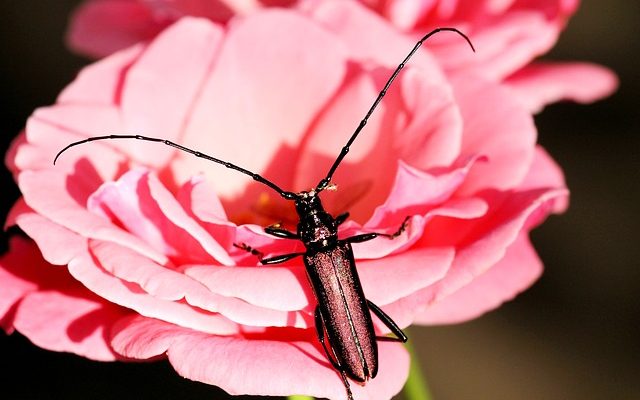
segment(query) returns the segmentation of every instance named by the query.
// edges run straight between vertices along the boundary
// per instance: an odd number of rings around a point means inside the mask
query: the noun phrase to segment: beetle
[[[378,354],[377,341],[406,342],[408,338],[393,320],[374,303],[366,299],[359,279],[351,245],[383,237],[392,239],[402,234],[411,218],[407,216],[395,233],[385,233],[371,232],[340,239],[337,228],[349,218],[348,211],[335,217],[324,210],[319,194],[332,187],[331,181],[333,175],[391,85],[405,65],[427,39],[439,32],[450,31],[462,36],[474,51],[474,47],[469,38],[456,28],[442,27],[433,30],[422,37],[393,72],[369,109],[331,166],[327,174],[313,189],[296,193],[284,190],[271,181],[258,174],[231,163],[191,149],[165,139],[139,135],[115,135],[95,136],[71,143],[57,153],[54,159],[54,166],[60,155],[72,147],[97,140],[118,139],[133,139],[161,143],[198,157],[217,163],[246,175],[274,190],[284,199],[293,201],[299,220],[296,233],[283,229],[278,223],[264,228],[266,233],[279,238],[299,240],[304,244],[305,251],[264,258],[262,252],[243,243],[233,245],[257,256],[262,264],[268,265],[281,263],[302,256],[308,278],[317,302],[314,314],[316,334],[328,360],[341,377],[349,400],[353,399],[348,379],[364,384],[367,380],[375,378],[378,370]],[[395,336],[393,337],[375,335],[371,313],[375,314]]]

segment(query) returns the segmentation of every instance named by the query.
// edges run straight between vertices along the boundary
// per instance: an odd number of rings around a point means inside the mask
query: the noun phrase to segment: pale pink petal
[[[85,170],[80,177],[88,179],[74,179],[54,170],[36,172],[26,171],[21,173],[18,178],[18,184],[23,194],[26,204],[36,212],[52,222],[62,226],[86,238],[98,239],[112,241],[133,249],[160,263],[166,262],[167,257],[151,247],[141,239],[115,226],[108,220],[101,216],[88,211],[84,206],[89,195],[97,188],[98,180],[87,176]],[[68,191],[61,191],[65,186]]]
[[[141,45],[137,45],[117,53],[109,57],[92,64],[82,69],[79,73],[75,80],[62,91],[57,100],[59,104],[68,103],[85,103],[99,105],[110,105],[117,104],[120,98],[123,82],[126,76],[126,70],[140,55],[145,47]]]
[[[26,136],[26,132],[23,130],[16,136],[10,144],[8,148],[4,158],[4,162],[7,168],[12,174],[15,177],[19,171],[19,168],[16,164],[16,155],[21,147],[27,143]]]
[[[145,50],[127,72],[120,105],[123,122],[122,133],[147,135],[175,141],[180,139],[203,84],[210,74],[222,37],[222,28],[201,19],[187,18],[178,22],[161,33]],[[156,167],[164,165],[173,154],[173,150],[160,144],[153,146],[140,146],[129,143],[120,147],[134,159]]]
[[[486,214],[488,207],[485,201],[479,198],[470,198],[466,199],[455,199],[429,211],[423,215],[409,215],[405,229],[400,235],[392,239],[383,237],[360,243],[353,244],[355,259],[373,259],[385,257],[391,254],[408,250],[423,237],[430,222],[436,217],[445,217],[460,220],[464,220],[480,218]],[[364,230],[356,224],[347,224],[340,236],[345,238],[364,233],[373,232],[392,234],[396,232],[405,218],[399,216],[389,220],[390,225],[385,224],[380,227],[370,227]]]
[[[226,213],[217,194],[205,177],[198,175],[191,179],[181,187],[176,195],[177,200],[190,217],[196,220],[217,243],[225,249],[234,249],[233,245],[236,241],[237,226],[227,219]]]
[[[475,164],[457,195],[467,195],[485,189],[509,189],[517,186],[528,172],[533,158],[537,133],[531,116],[525,109],[514,102],[508,91],[477,76],[469,75],[456,77],[452,79],[458,104],[465,122],[461,155],[462,161],[471,156],[486,156],[489,162]]]
[[[34,112],[29,120],[30,124],[37,122],[59,129],[78,136],[76,140],[86,137],[119,132],[123,131],[121,120],[121,114],[117,107],[110,105],[101,105],[70,103],[64,104],[40,108]],[[40,144],[47,139],[43,134],[44,127],[34,126],[27,125],[27,137],[30,143],[36,143]],[[53,144],[55,139],[51,138],[45,143],[49,144]]]
[[[397,125],[406,123],[399,116],[400,98],[399,93],[395,92],[389,95],[371,118],[356,143],[351,146],[349,153],[333,177],[332,182],[337,183],[339,191],[356,185],[361,182],[367,182],[367,190],[363,197],[349,210],[353,219],[361,221],[368,216],[375,205],[384,198],[392,180],[397,159],[395,152],[391,151],[393,144],[393,134],[398,129]],[[295,180],[293,184],[294,190],[304,190],[314,186],[324,178],[333,162],[376,97],[379,89],[384,83],[363,72],[359,72],[345,84],[309,134],[309,139],[303,143],[300,159],[294,170]],[[328,195],[326,208],[331,209],[336,207],[330,200],[336,197]]]
[[[117,50],[128,47],[143,40],[150,39],[159,32],[163,25],[156,22],[150,10],[143,2],[134,0],[91,0],[82,4],[74,13],[72,17],[67,39],[69,46],[75,51],[95,57],[102,57],[110,54]]]
[[[388,195],[388,189],[393,181],[398,159],[402,159],[420,168],[447,165],[457,158],[460,148],[462,123],[449,86],[431,83],[418,69],[411,69],[398,80],[396,90],[390,90],[350,149],[349,153],[334,175],[332,181],[338,185],[338,190],[348,190],[366,182],[367,190],[349,210],[353,220],[363,221],[369,218],[375,206],[380,204]],[[322,179],[359,122],[364,116],[392,71],[379,70],[371,74],[355,73],[316,123],[303,147],[295,172],[294,188],[304,189],[314,185]],[[327,209],[339,208],[338,197],[328,195],[326,203]]]
[[[298,15],[281,11],[269,11],[239,21],[231,26],[221,50],[214,69],[205,83],[184,137],[181,143],[254,171],[262,173],[287,189],[290,183],[285,179],[293,158],[291,152],[284,158],[279,152],[298,147],[304,132],[325,102],[334,94],[345,73],[345,57],[343,45],[330,34]],[[216,183],[219,196],[238,195],[250,179],[217,165],[208,164],[189,155],[184,155],[172,167],[179,181],[187,181],[186,177],[205,168],[208,179]],[[233,203],[246,210],[249,204],[240,201]],[[265,170],[273,161],[279,164],[270,166],[268,174]],[[309,51],[307,43],[313,43],[313,51]],[[264,61],[278,59],[277,63]],[[257,190],[265,191],[262,185]]]
[[[70,262],[68,266],[70,274],[90,290],[110,302],[133,310],[142,315],[165,320],[204,332],[228,334],[237,332],[238,326],[226,318],[218,314],[195,308],[185,303],[170,301],[156,298],[144,292],[139,285],[126,282],[109,274],[97,264],[91,254],[87,253],[79,255]]]
[[[92,254],[105,272],[120,280],[129,288],[140,288],[139,295],[148,294],[137,299],[130,297],[130,293],[122,291],[118,294],[120,302],[138,310],[143,314],[185,326],[198,327],[194,324],[209,323],[198,314],[198,310],[207,311],[215,312],[239,324],[259,326],[283,326],[308,327],[311,320],[309,313],[285,312],[252,305],[240,299],[222,296],[214,292],[198,281],[168,266],[161,266],[130,250],[111,243],[93,241],[91,245]],[[188,305],[194,307],[180,317],[192,318],[193,322],[176,319],[173,310]],[[100,292],[112,297],[116,292],[105,293],[109,288],[99,288]],[[206,313],[218,320],[219,316]],[[218,267],[210,264],[209,268],[215,269]],[[152,298],[157,301],[154,306]]]
[[[216,267],[200,265],[188,265],[183,268],[184,273],[200,281],[213,292],[229,297],[236,297],[255,305],[277,310],[290,311],[308,309],[316,304],[303,267]],[[358,271],[363,287],[371,300],[382,305],[389,303],[414,291],[426,287],[443,277],[450,265],[453,258],[452,248],[429,248],[399,254],[382,259],[357,261]]]
[[[452,265],[444,278],[429,287],[417,291],[382,308],[402,327],[411,324],[415,316],[425,310],[431,304],[443,299],[472,282],[504,258],[506,251],[517,239],[522,231],[528,231],[527,221],[541,209],[549,210],[549,203],[553,203],[554,199],[568,195],[565,190],[558,189],[552,190],[540,189],[517,193],[512,193],[508,195],[495,193],[486,198],[491,206],[491,212],[472,223],[434,219],[419,245],[424,246],[440,246],[457,243],[458,249]]]
[[[389,68],[395,68],[404,58],[415,45],[416,40],[400,33],[379,16],[354,2],[338,0],[305,3],[308,8],[307,12],[316,20],[338,35],[349,47],[349,53],[351,57],[364,62],[373,61]],[[434,82],[443,82],[443,74],[430,52],[432,42],[426,48],[419,50],[411,61],[413,67],[422,69],[425,75]],[[362,38],[366,31],[366,41]],[[437,42],[440,38],[434,38],[433,42]]]
[[[13,332],[13,314],[12,310],[25,295],[37,289],[38,285],[33,276],[33,269],[28,267],[42,264],[37,252],[33,251],[35,246],[27,239],[17,236],[13,236],[10,240],[9,246],[11,251],[0,257],[0,282],[2,286],[2,296],[0,296],[0,326],[8,333]]]
[[[227,215],[215,189],[205,177],[201,175],[196,175],[188,182],[183,185],[176,196],[185,209],[191,210],[198,219],[205,222],[228,223]]]
[[[455,251],[452,247],[445,247],[437,248],[421,248],[396,254],[379,259],[367,260],[361,260],[357,262],[358,272],[366,298],[381,306],[391,303],[416,291],[427,287],[443,278],[449,269],[454,259]]]
[[[78,249],[85,248],[87,244],[87,239],[63,227],[48,220],[35,212],[25,204],[22,198],[13,207],[7,219],[7,226],[17,225],[32,239],[37,243],[43,258],[48,262],[55,265],[64,265],[68,263],[78,251]]]
[[[313,331],[308,331],[297,340],[295,336],[285,341],[280,341],[257,338],[227,337],[206,334],[189,330],[150,319],[136,318],[120,325],[121,329],[113,338],[112,343],[116,350],[127,357],[147,359],[165,353],[178,373],[187,378],[218,386],[231,394],[289,395],[293,393],[335,399],[346,399],[346,393],[339,375],[330,365],[315,338]],[[379,347],[379,371],[377,377],[363,386],[350,383],[355,398],[372,400],[387,399],[400,391],[408,374],[409,358],[404,348],[396,343],[381,343]]]
[[[32,117],[27,123],[27,133],[28,143],[20,147],[15,154],[15,165],[22,170],[43,170],[52,169],[56,154],[71,142],[84,138],[64,128]],[[120,163],[124,162],[124,157],[112,148],[102,143],[98,143],[94,145],[76,147],[64,153],[57,161],[55,168],[59,173],[65,173],[76,177],[82,182],[91,186],[104,179],[110,179],[114,177],[120,167]]]
[[[537,145],[535,149],[535,155],[530,170],[519,187],[519,190],[523,190],[539,188],[565,188],[566,186],[564,175],[560,167],[547,152],[543,147]],[[569,196],[560,196],[553,202],[552,213],[563,213],[568,207]],[[543,220],[545,215],[540,215]]]
[[[80,290],[69,290],[64,287],[30,294],[21,302],[15,317],[15,328],[37,346],[50,350],[71,352],[94,360],[109,361],[117,359],[106,340],[112,324],[127,313],[115,304],[103,301],[84,289]]]
[[[437,84],[429,83],[429,79],[424,72],[415,68],[404,68],[404,78],[400,82],[403,100],[410,118],[408,124],[400,131],[396,133],[396,146],[401,149],[398,153],[400,158],[413,166],[424,170],[438,166],[447,166],[453,164],[460,152],[464,123],[450,85],[441,83]]]
[[[0,299],[0,325],[9,333],[15,328],[37,345],[50,350],[72,352],[91,359],[107,361],[117,358],[106,341],[107,333],[113,323],[125,315],[126,311],[110,303],[102,301],[71,278],[64,268],[53,266],[44,261],[34,243],[15,235],[10,241],[11,251],[0,259],[0,283],[2,295]]]
[[[547,105],[562,100],[569,100],[581,103],[589,103],[608,96],[618,87],[618,79],[611,70],[594,64],[586,63],[572,63],[541,62],[528,65],[507,78],[505,82],[529,111],[535,113],[539,112]]]
[[[187,258],[192,261],[213,262],[214,258],[227,265],[234,264],[226,251],[195,221],[189,217],[176,200],[157,179],[146,170],[136,169],[125,173],[118,181],[106,183],[91,196],[87,203],[88,209],[99,215],[116,220],[130,232],[142,239],[164,254],[176,258]]]
[[[502,259],[467,285],[453,293],[429,305],[424,312],[417,316],[413,322],[424,325],[458,323],[475,318],[499,306],[504,302],[512,299],[535,282],[542,272],[542,264],[528,238],[527,232],[522,232],[514,243],[510,245]]]
[[[490,206],[490,212],[484,217],[476,221],[472,229],[467,229],[452,236],[449,240],[458,240],[460,248],[457,253],[453,265],[445,278],[429,288],[428,301],[436,301],[456,291],[470,282],[504,257],[506,250],[516,239],[524,227],[529,217],[541,207],[548,207],[548,203],[559,197],[567,196],[567,191],[562,189],[539,189],[522,192],[487,194],[486,199]],[[427,237],[423,238],[425,244],[431,241],[438,243],[443,239],[430,236],[427,230]],[[440,229],[437,234],[442,236],[446,232]]]
[[[151,195],[156,202],[164,217],[186,232],[197,241],[202,248],[217,261],[224,265],[233,265],[234,263],[225,248],[218,242],[201,226],[193,219],[188,214],[177,201],[177,200],[166,188],[155,175],[147,175],[149,191]],[[164,231],[168,232],[165,226]]]
[[[379,206],[375,210],[373,215],[365,225],[368,228],[379,226],[390,226],[402,220],[405,216],[425,213],[441,204],[446,202],[465,180],[472,166],[480,162],[487,162],[485,160],[475,157],[470,159],[464,164],[457,167],[448,168],[441,171],[424,172],[401,161],[398,166],[396,176],[387,199]]]
[[[303,267],[273,267],[269,266],[247,267],[215,267],[208,265],[186,265],[182,269],[186,275],[195,279],[203,284],[212,292],[228,297],[234,297],[255,305],[276,310],[287,311],[301,310],[309,307],[310,301],[313,297]],[[310,304],[314,304],[312,299]]]
[[[463,69],[473,69],[489,79],[499,81],[528,63],[536,57],[546,52],[556,42],[559,31],[556,23],[548,20],[536,10],[505,13],[497,18],[485,17],[485,21],[477,25],[472,22],[464,21],[457,27],[466,32],[476,49],[475,53],[470,50],[465,42],[460,40],[449,40],[445,43],[435,43],[431,49],[446,70],[457,71]]]

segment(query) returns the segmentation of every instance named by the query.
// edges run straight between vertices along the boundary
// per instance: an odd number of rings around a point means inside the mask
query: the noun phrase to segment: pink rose
[[[204,19],[184,18],[151,41],[117,53],[84,69],[52,106],[36,110],[5,159],[23,194],[6,223],[19,226],[32,240],[15,239],[11,251],[0,260],[1,325],[8,331],[16,329],[44,348],[75,353],[94,359],[154,359],[165,356],[181,376],[218,386],[233,394],[286,395],[296,393],[335,399],[346,398],[340,378],[328,362],[315,335],[313,312],[315,305],[300,257],[278,266],[259,266],[257,258],[233,245],[244,242],[270,256],[302,250],[300,242],[267,236],[261,225],[294,219],[291,206],[265,187],[240,174],[160,144],[119,140],[96,142],[72,148],[53,167],[53,155],[68,144],[86,137],[114,133],[132,133],[162,137],[241,165],[292,191],[307,190],[321,179],[390,74],[393,56],[398,61],[413,45],[413,39],[374,23],[368,31],[384,49],[394,48],[392,55],[380,54],[372,43],[351,54],[353,36],[333,32],[294,11],[274,10],[257,13],[223,27]],[[425,46],[400,75],[333,178],[339,190],[323,194],[324,205],[333,215],[348,209],[353,217],[342,226],[341,237],[366,232],[394,232],[406,215],[411,217],[407,230],[395,240],[381,238],[353,246],[366,297],[383,308],[399,325],[452,323],[471,319],[510,299],[537,279],[542,267],[527,234],[549,214],[565,210],[568,196],[560,169],[536,142],[536,131],[529,111],[514,99],[514,92],[469,70],[447,75]],[[365,386],[351,385],[356,399],[388,399],[400,390],[408,373],[408,356],[402,345],[381,342],[379,375]],[[388,331],[374,318],[380,335]],[[39,322],[53,319],[52,329]]]
[[[68,36],[70,46],[80,53],[100,57],[142,41],[149,40],[174,21],[185,15],[205,17],[217,22],[226,22],[234,15],[245,15],[266,6],[292,7],[320,21],[329,29],[352,36],[353,49],[374,46],[378,55],[396,56],[398,49],[381,45],[380,40],[374,40],[368,28],[372,23],[379,24],[381,19],[358,4],[362,3],[415,41],[427,32],[439,26],[456,26],[471,37],[478,52],[474,54],[470,53],[465,43],[454,37],[439,37],[429,44],[431,52],[447,71],[473,70],[489,79],[504,82],[514,93],[514,97],[533,112],[538,112],[547,104],[561,100],[569,100],[586,103],[608,96],[617,87],[617,77],[607,69],[592,63],[533,61],[552,48],[570,16],[575,12],[579,4],[579,0],[505,1],[402,0],[362,0],[358,3],[340,0],[297,1],[293,0],[250,1],[242,0],[87,0],[73,16]],[[397,63],[397,57],[389,57],[393,63]]]

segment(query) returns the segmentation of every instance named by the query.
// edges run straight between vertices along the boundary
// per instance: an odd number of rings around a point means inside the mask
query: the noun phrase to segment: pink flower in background
[[[69,45],[77,52],[93,57],[102,57],[140,42],[150,40],[165,28],[184,16],[204,17],[218,23],[225,23],[234,16],[245,15],[266,7],[286,7],[294,5],[298,0],[87,0],[75,11],[68,34]]]
[[[186,18],[164,30],[153,41],[121,51],[84,69],[53,106],[36,110],[5,159],[23,194],[6,223],[19,226],[31,239],[14,239],[11,251],[0,260],[0,319],[6,331],[18,330],[39,346],[98,359],[152,359],[165,356],[181,376],[218,386],[233,394],[289,395],[294,393],[337,399],[346,397],[341,380],[324,356],[313,327],[314,300],[300,258],[279,266],[257,266],[257,258],[233,246],[244,242],[272,256],[301,250],[301,244],[266,235],[260,226],[277,221],[292,222],[292,210],[268,189],[237,173],[159,144],[132,141],[104,141],[74,147],[53,167],[53,156],[69,143],[91,136],[115,133],[134,133],[165,138],[256,171],[290,191],[307,190],[321,179],[397,63],[413,45],[413,39],[394,30],[378,18],[367,23],[367,41],[356,46],[356,35],[348,29],[328,30],[331,9],[320,7],[307,11],[313,20],[295,11],[271,10],[254,14],[223,27],[204,19]],[[401,74],[334,177],[339,190],[324,195],[325,206],[334,214],[349,209],[353,218],[342,226],[341,236],[370,231],[394,232],[406,215],[412,216],[407,231],[395,240],[379,239],[353,246],[366,296],[389,313],[399,325],[457,323],[489,311],[531,285],[541,273],[541,264],[527,234],[549,214],[563,211],[568,198],[561,171],[536,142],[536,132],[529,110],[515,99],[514,91],[469,69],[447,74],[426,46]],[[356,398],[387,399],[400,390],[408,373],[408,355],[401,345],[380,342],[380,372],[367,386],[351,385]],[[370,14],[354,14],[354,18],[369,18]],[[42,321],[55,321],[51,329]]]
[[[75,12],[68,34],[69,44],[75,51],[95,57],[100,57],[142,41],[149,40],[171,23],[186,15],[205,17],[217,22],[227,22],[234,16],[243,16],[267,6],[291,7],[320,21],[333,31],[352,31],[354,47],[375,46],[379,54],[395,54],[396,49],[383,47],[369,35],[368,27],[373,19],[385,18],[393,26],[415,40],[436,27],[455,26],[471,37],[478,52],[470,55],[465,43],[450,37],[434,39],[430,46],[431,51],[446,71],[473,70],[489,79],[504,82],[514,93],[514,97],[533,112],[538,112],[547,104],[561,100],[569,100],[587,103],[609,95],[618,84],[615,75],[605,68],[591,63],[567,62],[533,61],[553,47],[570,16],[575,12],[579,4],[579,0],[545,0],[541,1],[519,0],[494,1],[448,0],[361,0],[357,2],[338,0],[301,1],[297,0],[173,0],[88,0]],[[378,16],[366,11],[360,4],[365,5]]]

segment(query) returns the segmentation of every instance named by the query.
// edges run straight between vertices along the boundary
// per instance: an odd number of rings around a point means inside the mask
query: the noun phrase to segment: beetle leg
[[[255,256],[259,259],[260,263],[264,265],[281,263],[291,259],[300,256],[305,254],[303,253],[290,253],[276,256],[268,258],[264,258],[264,253],[244,243],[233,243],[233,246],[248,252]]]
[[[346,220],[349,216],[349,212],[345,212],[340,214],[335,218],[335,225],[338,226],[345,222]]]
[[[335,355],[332,356],[330,353],[326,343],[325,342],[324,327],[324,323],[318,306],[316,306],[315,313],[315,325],[318,339],[320,342],[325,352],[326,356],[334,368],[338,371],[342,371],[343,368],[335,357]]]
[[[264,258],[259,261],[264,265],[281,263],[296,257],[304,255],[306,253],[287,253],[289,254],[285,254],[272,257],[268,258]]]
[[[264,228],[264,231],[268,234],[281,238],[292,239],[300,239],[299,235],[298,234],[279,227],[279,224],[274,224]]]
[[[351,243],[359,243],[368,241],[373,239],[377,237],[384,237],[389,239],[393,239],[401,235],[406,229],[410,216],[407,216],[403,221],[401,225],[396,232],[392,233],[393,234],[381,233],[373,232],[357,235],[344,239],[344,241]]]
[[[324,330],[325,332],[324,324],[320,310],[318,306],[316,306],[315,313],[315,325],[318,339],[320,342],[325,352],[327,358],[330,362],[336,371],[340,373],[341,377],[347,393],[348,400],[353,400],[353,396],[351,392],[349,383],[347,379],[346,373],[342,367],[339,363],[335,355],[335,352],[331,351],[332,355],[330,353],[326,343],[325,344],[325,339]]]
[[[233,243],[233,246],[240,249],[248,252],[255,256],[260,260],[262,260],[264,255],[264,253],[258,250],[253,248],[245,243]]]
[[[408,339],[404,333],[392,319],[381,309],[371,301],[367,299],[367,303],[370,309],[391,331],[396,337],[395,338],[386,336],[376,337],[377,340],[382,341],[387,341],[400,342],[405,343]]]

